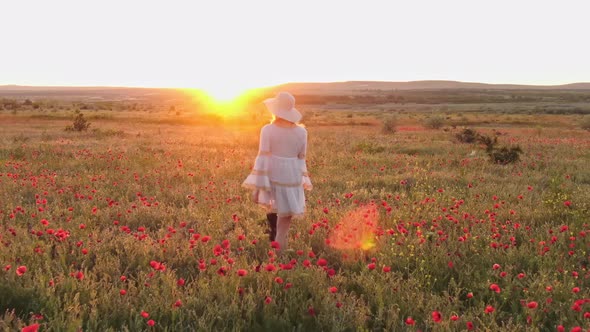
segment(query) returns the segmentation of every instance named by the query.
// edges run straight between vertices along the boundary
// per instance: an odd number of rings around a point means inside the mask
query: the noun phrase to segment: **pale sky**
[[[176,87],[191,87],[218,90],[232,90],[290,82],[362,80],[402,81],[434,79],[495,83],[554,84],[590,81],[590,1],[572,0],[553,1],[511,0],[480,1],[476,0],[335,1],[325,0],[274,1],[252,0],[229,1],[128,0],[3,0],[0,4],[0,84],[41,85],[86,85]]]

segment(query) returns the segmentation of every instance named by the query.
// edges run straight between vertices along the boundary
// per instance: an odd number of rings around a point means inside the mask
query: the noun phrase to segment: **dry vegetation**
[[[580,114],[526,114],[547,104],[434,104],[405,103],[415,94],[409,93],[395,104],[301,103],[310,139],[308,164],[315,187],[308,195],[308,215],[295,224],[289,239],[293,252],[277,258],[264,235],[264,213],[248,201],[248,194],[240,186],[256,156],[259,127],[269,119],[260,108],[250,108],[238,117],[204,115],[180,101],[103,102],[75,101],[61,97],[23,104],[23,97],[4,99],[0,120],[0,329],[9,331],[37,323],[46,331],[197,330],[303,331],[496,330],[527,331],[590,328],[589,222],[590,218],[590,133],[580,128]],[[497,138],[501,145],[522,147],[521,161],[507,165],[493,164],[478,142],[460,143],[456,137],[465,126]],[[76,108],[93,124],[86,132],[67,132],[62,130],[73,121]],[[441,129],[425,128],[425,121],[435,115],[445,119]],[[382,133],[383,124],[393,127]]]

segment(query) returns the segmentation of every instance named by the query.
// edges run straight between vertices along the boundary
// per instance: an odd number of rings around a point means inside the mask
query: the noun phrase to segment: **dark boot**
[[[277,220],[278,218],[276,213],[269,213],[265,216],[267,216],[268,224],[270,229],[269,232],[269,238],[271,242],[275,241],[277,228]]]

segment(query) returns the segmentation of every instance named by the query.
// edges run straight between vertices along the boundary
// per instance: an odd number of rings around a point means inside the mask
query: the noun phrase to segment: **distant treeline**
[[[394,103],[403,104],[407,103],[424,104],[477,104],[482,103],[555,102],[573,103],[586,102],[590,102],[590,91],[578,90],[580,91],[523,91],[509,90],[505,91],[493,90],[438,90],[434,91],[416,90],[406,90],[402,91],[362,91],[357,94],[343,95],[319,95],[313,94],[297,95],[297,104],[313,104],[317,105],[334,104],[362,104],[369,105]]]
[[[501,90],[447,89],[438,90],[353,90],[339,93],[335,92],[313,93],[308,90],[300,93],[294,91],[298,105],[311,106],[343,105],[361,107],[379,105],[386,107],[402,108],[406,105],[421,104],[444,107],[453,104],[521,104],[517,107],[509,107],[516,112],[519,108],[541,113],[568,114],[590,114],[590,90]],[[52,92],[44,91],[12,91],[0,91],[0,111],[37,110],[41,111],[66,110],[89,110],[166,112],[178,115],[185,111],[197,111],[207,107],[207,101],[200,95],[187,90],[161,89],[117,89],[95,90],[87,89],[79,91],[70,91],[60,90]],[[242,105],[260,106],[261,101],[273,95],[274,91],[260,90],[241,97]]]

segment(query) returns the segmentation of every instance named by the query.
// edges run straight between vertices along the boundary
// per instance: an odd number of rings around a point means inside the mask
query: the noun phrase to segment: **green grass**
[[[560,127],[548,126],[536,131],[537,116],[510,115],[501,144],[519,144],[524,152],[519,163],[504,166],[493,165],[477,145],[456,143],[455,131],[425,130],[420,126],[423,116],[399,115],[396,133],[382,136],[377,117],[339,117],[336,111],[308,125],[309,139],[308,165],[315,189],[307,194],[309,208],[305,218],[294,222],[290,235],[291,254],[274,258],[265,233],[264,211],[253,205],[240,185],[249,172],[257,152],[259,126],[227,124],[212,127],[149,119],[120,121],[119,116],[92,119],[92,129],[83,133],[65,133],[66,122],[57,118],[2,115],[13,122],[0,126],[0,305],[0,330],[11,331],[35,322],[35,313],[43,331],[137,331],[286,330],[301,331],[466,330],[469,321],[477,330],[554,331],[557,326],[590,328],[585,312],[590,312],[590,303],[580,303],[580,311],[571,310],[576,301],[590,298],[589,250],[590,186],[590,133],[573,127],[573,118],[555,115]],[[338,242],[338,236],[364,236],[367,251]],[[493,116],[467,114],[466,121],[493,120]],[[432,321],[433,310],[442,313],[441,323]],[[165,271],[152,268],[151,261],[164,263]],[[532,301],[539,303],[535,310],[522,305]],[[28,267],[21,277],[15,272],[18,266]],[[492,282],[501,288],[500,294],[489,289]],[[239,268],[248,271],[244,278],[237,275]],[[413,327],[405,323],[409,316],[415,320]],[[276,271],[265,271],[269,264],[276,265]],[[493,306],[494,313],[484,313],[486,306]],[[319,257],[327,261],[326,266],[318,266]],[[292,269],[280,269],[291,260]],[[367,122],[362,127],[346,123]],[[68,235],[60,241],[56,233]],[[153,318],[154,328],[146,325]]]

